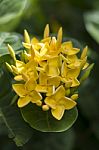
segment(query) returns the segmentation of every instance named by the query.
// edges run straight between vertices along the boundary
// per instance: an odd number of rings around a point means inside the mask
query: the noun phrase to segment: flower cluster
[[[26,49],[22,55],[22,59],[21,60],[17,60],[14,52],[11,46],[9,45],[8,44],[8,49],[13,59],[14,59],[15,65],[9,65],[7,62],[6,64],[10,70],[14,75],[14,79],[18,82],[12,85],[13,89],[19,97],[18,102],[18,107],[23,107],[27,105],[29,103],[35,103],[36,105],[41,107],[43,111],[47,111],[50,109],[53,116],[55,119],[59,120],[63,117],[65,110],[67,110],[71,109],[76,106],[76,100],[78,97],[78,93],[72,93],[71,95],[71,90],[76,87],[77,88],[80,84],[78,78],[80,74],[80,72],[88,66],[87,59],[87,47],[84,48],[80,57],[79,59],[77,55],[79,53],[80,49],[76,48],[74,48],[72,43],[71,41],[63,42],[62,44],[62,28],[59,29],[57,37],[58,38],[49,36],[49,25],[46,25],[44,32],[44,36],[42,40],[39,40],[35,37],[30,40],[29,34],[25,29],[24,33],[24,37],[25,41],[24,40],[23,45]]]

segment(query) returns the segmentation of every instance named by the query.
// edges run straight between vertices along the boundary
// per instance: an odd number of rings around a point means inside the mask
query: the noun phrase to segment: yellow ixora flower
[[[24,54],[26,61],[17,60],[13,49],[10,45],[8,45],[8,49],[15,63],[15,65],[9,65],[7,62],[6,64],[9,70],[13,73],[15,81],[17,81],[18,82],[12,85],[13,89],[19,97],[18,102],[18,107],[22,107],[26,106],[30,102],[41,107],[42,111],[46,111],[51,110],[52,116],[58,120],[60,120],[63,116],[65,112],[65,111],[69,110],[76,106],[77,102],[75,101],[78,97],[78,93],[71,93],[73,87],[74,88],[78,89],[77,88],[80,84],[79,80],[79,76],[82,70],[87,68],[89,64],[87,62],[87,52],[88,48],[86,46],[83,50],[80,57],[78,57],[78,53],[80,52],[80,49],[73,47],[73,43],[71,41],[67,41],[62,43],[62,28],[59,29],[57,37],[51,37],[50,34],[49,25],[46,25],[44,32],[44,34],[43,39],[39,40],[35,37],[31,39],[27,31],[25,29],[24,32],[24,40],[23,45],[26,49],[22,56],[22,58]]]

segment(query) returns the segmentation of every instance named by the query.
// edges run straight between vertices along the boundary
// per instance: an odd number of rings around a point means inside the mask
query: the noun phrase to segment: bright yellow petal
[[[56,109],[51,109],[51,112],[54,118],[58,119],[56,120],[61,120],[64,114],[65,108],[64,110],[64,106],[57,106]]]
[[[46,73],[44,73],[40,72],[39,75],[39,84],[42,85],[47,85],[47,81],[48,77]]]
[[[31,96],[31,102],[34,103],[35,103],[41,100],[42,98],[41,94],[36,91],[33,91],[28,94]]]
[[[66,77],[68,69],[67,68],[66,62],[63,62],[61,69],[61,75],[62,77]]]
[[[54,94],[55,92],[55,86],[53,85],[49,85],[47,88],[47,92],[46,96],[50,96]]]
[[[71,99],[67,97],[64,97],[63,99],[62,97],[62,101],[60,98],[60,104],[63,105],[64,105],[65,109],[67,110],[71,109],[76,106],[76,102]],[[61,104],[61,103],[62,103],[63,104]]]
[[[58,77],[49,77],[48,79],[48,83],[47,81],[48,85],[55,85],[53,86],[58,87],[60,83],[60,77],[56,76]]]
[[[52,57],[54,58],[50,58],[48,61],[48,75],[51,76],[58,76],[60,72],[58,67],[59,63],[59,61],[58,57]]]
[[[53,77],[54,76],[58,76],[60,72],[58,68],[59,67],[55,67],[50,65],[47,73],[49,77],[50,76]]]
[[[26,90],[31,91],[33,91],[36,87],[37,84],[35,80],[33,79],[35,78],[30,78],[25,84],[25,86]]]
[[[14,91],[15,91],[18,96],[23,97],[27,94],[27,90],[26,92],[24,84],[13,84],[12,86]]]
[[[73,48],[70,50],[68,50],[64,53],[68,55],[75,55],[76,54],[81,50],[77,48]]]
[[[78,61],[79,60],[77,56],[75,55],[69,55],[67,56],[66,57],[66,61],[68,64],[72,64]]]
[[[50,43],[51,39],[51,37],[48,37],[41,40],[42,43],[47,43],[45,42]]]
[[[22,42],[23,46],[28,49],[30,49],[31,48],[31,44]]]
[[[63,86],[59,86],[56,90],[53,96],[53,97],[57,102],[61,97],[65,96],[65,88]]]
[[[38,84],[35,89],[37,92],[46,93],[47,91],[47,86],[45,85],[40,85]]]
[[[34,37],[33,39],[32,37],[31,44],[35,44],[39,43],[39,40],[38,39]]]
[[[25,66],[25,63],[21,61],[17,60],[16,61],[16,67],[19,68]]]
[[[46,55],[47,51],[48,51],[47,48],[42,48],[40,52],[41,57],[42,56]]]
[[[79,76],[80,72],[80,67],[78,67],[74,69],[68,69],[67,76],[66,75],[67,79],[70,78],[70,79],[77,78]]]
[[[71,41],[66,42],[62,43],[62,47],[66,50],[69,50],[73,48],[73,45]]]
[[[31,98],[32,97],[27,96],[25,97],[19,98],[17,104],[18,104],[18,108],[19,106],[20,108],[25,106],[30,102]]]
[[[72,83],[71,87],[75,87],[80,85],[80,83],[75,77],[72,81]]]
[[[44,101],[45,103],[46,104],[50,107],[54,109],[56,109],[56,103],[54,99],[53,100],[53,96],[48,96],[50,97],[46,97]]]

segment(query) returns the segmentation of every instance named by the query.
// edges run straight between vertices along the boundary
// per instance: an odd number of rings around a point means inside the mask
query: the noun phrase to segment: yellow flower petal
[[[24,84],[13,84],[12,86],[14,91],[15,91],[18,96],[23,97],[27,94],[27,90],[26,92]]]
[[[58,57],[51,57],[53,58],[49,58],[48,63],[48,72],[47,72],[49,76],[58,76],[60,72],[58,67],[59,63],[57,62],[59,62]]]
[[[31,44],[22,42],[23,46],[28,49],[30,49],[31,48]]]
[[[69,78],[70,79],[77,78],[79,76],[80,72],[80,67],[78,67],[74,69],[68,69],[67,76],[66,75],[67,79]]]
[[[47,81],[48,85],[55,85],[53,86],[58,87],[60,83],[60,77],[56,76],[58,77],[49,77],[48,79],[48,83]]]
[[[65,89],[62,85],[58,87],[55,92],[53,96],[53,97],[57,102],[60,98],[61,100],[61,97],[65,96]]]
[[[51,112],[54,118],[58,119],[56,120],[61,120],[64,114],[65,108],[64,110],[64,106],[57,106],[57,108],[55,109],[51,109]]]
[[[62,43],[62,47],[65,49],[70,50],[68,49],[72,49],[73,45],[71,41],[66,42]]]
[[[31,44],[35,44],[39,43],[39,40],[38,39],[34,37],[33,39],[32,37]]]
[[[47,79],[48,77],[46,73],[44,73],[40,72],[39,75],[39,84],[42,85],[47,85]]]
[[[76,55],[70,55],[66,56],[66,61],[68,64],[72,64],[76,62],[78,62],[79,59],[78,58]]]
[[[33,91],[36,87],[37,84],[35,80],[33,79],[35,78],[30,78],[25,84],[25,86],[26,90],[31,91]]]
[[[48,37],[41,40],[42,43],[47,43],[45,42],[50,43],[51,41],[51,37]]]
[[[29,93],[29,96],[31,96],[31,102],[34,103],[35,103],[41,100],[42,98],[41,94],[36,91],[33,91]]]
[[[50,96],[54,94],[55,92],[55,86],[51,85],[50,84],[47,88],[47,92],[46,96]]]
[[[72,109],[72,108],[76,106],[76,102],[71,99],[67,97],[64,97],[64,99],[63,97],[61,101],[60,99],[60,105],[62,102],[66,110]]]
[[[72,83],[71,87],[75,87],[80,85],[80,83],[75,77],[72,81]]]
[[[47,51],[48,51],[46,47],[42,47],[42,49],[40,51],[40,55],[42,56],[46,55]]]
[[[46,97],[44,101],[46,105],[47,105],[53,109],[56,109],[56,103],[54,99],[53,100],[53,96],[49,96],[51,97]]]
[[[27,96],[25,97],[23,97],[19,98],[17,104],[19,108],[20,106],[20,108],[25,106],[30,102],[31,98],[32,97]]]
[[[70,55],[74,55],[76,54],[81,50],[77,48],[72,48],[72,49],[65,52],[65,54]]]
[[[81,49],[75,48],[74,49],[71,41],[67,42],[64,42],[62,45],[62,53],[66,54],[67,55],[73,55],[77,54],[80,50]]]
[[[40,85],[38,83],[35,89],[37,92],[46,93],[47,91],[47,86],[43,85]]]
[[[66,77],[68,71],[67,66],[65,62],[63,62],[61,69],[61,75],[62,77]]]

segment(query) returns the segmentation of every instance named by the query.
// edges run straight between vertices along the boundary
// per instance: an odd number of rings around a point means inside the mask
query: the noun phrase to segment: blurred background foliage
[[[82,87],[79,91],[80,93],[80,97],[78,101],[78,107],[79,115],[77,120],[75,124],[72,128],[65,132],[61,133],[42,133],[34,130],[33,135],[30,141],[22,147],[18,148],[12,140],[8,138],[7,134],[8,132],[6,127],[2,121],[2,117],[0,120],[0,150],[20,150],[18,149],[27,150],[33,150],[31,149],[37,150],[41,149],[48,150],[97,150],[99,149],[99,98],[98,100],[99,93],[99,89],[98,85],[99,81],[99,25],[99,0],[40,0],[0,0],[0,55],[4,52],[7,56],[6,58],[4,57],[0,62],[3,63],[3,59],[9,59],[6,48],[6,44],[10,43],[16,51],[16,52],[20,51],[22,47],[21,42],[23,37],[19,34],[23,34],[23,30],[26,29],[33,35],[41,37],[43,32],[43,30],[46,24],[49,23],[51,28],[51,32],[56,33],[59,27],[61,26],[63,27],[64,35],[67,39],[72,39],[75,44],[82,49],[85,45],[89,45],[89,51],[88,55],[90,62],[94,62],[95,64],[94,68],[89,79],[84,83]],[[17,136],[17,130],[12,132]],[[26,135],[20,132],[20,136],[24,136]],[[11,111],[6,109],[3,113],[6,111]],[[0,116],[1,114],[1,108],[0,110]],[[2,77],[1,74],[0,72],[0,77]],[[6,98],[9,96],[7,94]]]

